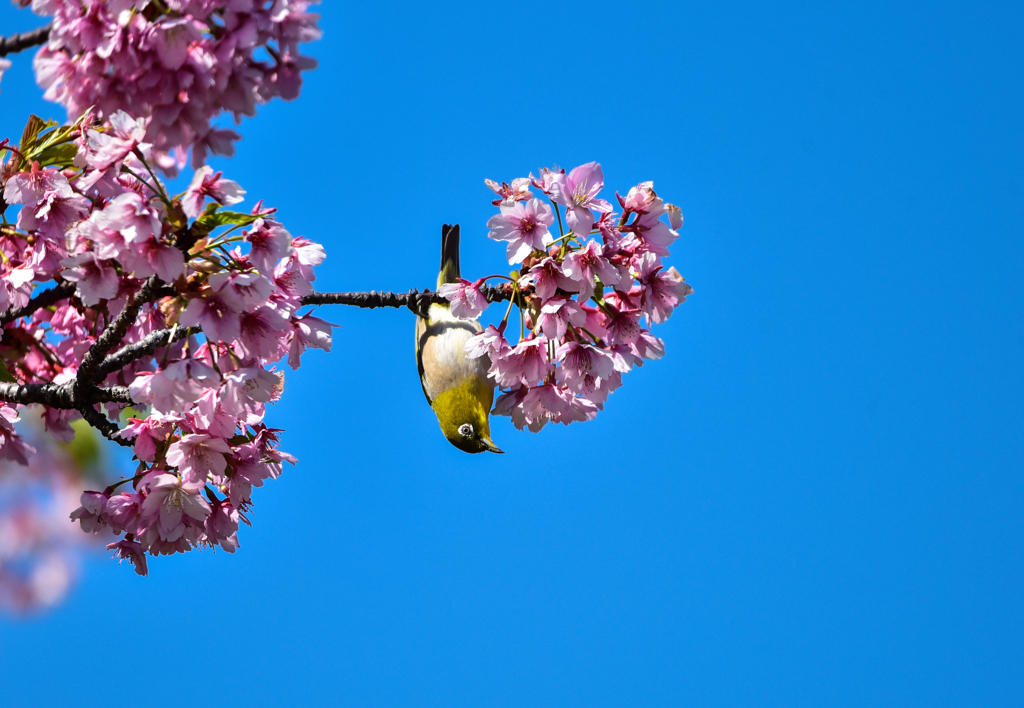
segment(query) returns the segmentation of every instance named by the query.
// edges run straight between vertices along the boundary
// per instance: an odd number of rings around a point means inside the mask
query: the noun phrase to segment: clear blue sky
[[[697,292],[660,331],[669,355],[630,374],[596,421],[531,435],[498,418],[492,433],[506,456],[467,456],[445,442],[421,393],[413,358],[413,319],[409,312],[332,309],[324,316],[341,325],[332,354],[312,352],[269,417],[301,464],[255,495],[254,528],[241,531],[241,551],[155,559],[149,579],[97,558],[69,603],[41,620],[0,622],[0,704],[55,707],[92,699],[110,706],[617,706],[1020,706],[1024,700],[1022,365],[1023,11],[1019,3],[716,3],[704,9],[685,3],[326,3],[323,41],[310,50],[321,62],[295,103],[275,102],[245,124],[238,156],[214,164],[273,206],[291,231],[326,244],[321,290],[405,289],[433,284],[442,222],[462,223],[464,274],[500,272],[504,247],[484,237],[492,208],[482,179],[512,179],[544,165],[600,161],[613,188],[652,178],[660,195],[682,206],[686,221],[671,260]],[[28,110],[54,115],[32,84],[29,57],[19,57],[0,87],[0,134],[18,137]],[[0,5],[0,32],[28,29],[37,19]]]

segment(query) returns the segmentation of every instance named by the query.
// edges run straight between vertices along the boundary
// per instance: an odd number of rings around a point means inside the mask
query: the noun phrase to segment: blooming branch
[[[385,307],[398,308],[407,307],[416,314],[424,315],[431,304],[446,304],[450,301],[439,293],[428,290],[420,292],[415,288],[406,293],[368,291],[370,292],[313,293],[302,298],[302,305],[345,305],[363,308],[374,308]],[[493,303],[511,300],[516,297],[516,291],[512,283],[495,286],[482,286],[480,290],[488,302]]]
[[[254,492],[297,460],[279,448],[281,430],[268,427],[265,414],[285,389],[285,368],[298,369],[308,348],[331,351],[334,326],[305,308],[327,305],[403,308],[424,316],[434,304],[448,304],[454,318],[476,318],[491,303],[508,302],[503,318],[467,341],[464,355],[479,360],[500,392],[492,412],[536,433],[549,422],[567,424],[593,419],[629,371],[663,355],[666,347],[650,330],[667,319],[693,290],[665,260],[682,224],[682,210],[660,199],[648,181],[617,197],[621,214],[603,197],[604,173],[596,162],[501,183],[487,180],[497,212],[486,223],[489,238],[501,242],[514,273],[444,284],[438,291],[316,293],[316,269],[327,257],[321,244],[290,234],[261,201],[247,213],[230,209],[244,200],[243,186],[204,165],[208,153],[231,154],[239,134],[213,126],[224,109],[239,119],[272,97],[294,99],[313,60],[300,54],[298,45],[320,37],[312,0],[269,0],[182,2],[49,0],[31,5],[54,16],[51,26],[0,40],[0,56],[46,42],[33,61],[47,98],[64,104],[78,120],[64,127],[32,116],[18,145],[0,142],[0,288],[0,459],[26,466],[35,451],[15,426],[23,406],[39,406],[47,434],[68,443],[83,422],[134,453],[135,472],[102,491],[86,491],[72,517],[86,533],[111,532],[118,540],[107,546],[145,575],[149,557],[214,546],[233,553]],[[185,191],[172,195],[158,174],[175,175],[189,160],[197,170]],[[488,287],[492,277],[509,281]]]

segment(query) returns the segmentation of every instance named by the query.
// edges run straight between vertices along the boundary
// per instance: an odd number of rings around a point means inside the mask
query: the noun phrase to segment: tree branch
[[[93,427],[110,440],[124,447],[133,447],[134,443],[119,436],[120,429],[117,425],[109,421],[107,417],[90,405],[85,405],[78,408],[78,410],[86,421]]]
[[[68,410],[77,408],[73,393],[72,388],[66,384],[61,385],[50,383],[36,384],[0,383],[0,399],[7,402],[26,405],[36,403],[40,403],[56,409]]]
[[[43,44],[48,40],[51,29],[51,25],[47,25],[36,29],[26,32],[5,37],[0,37],[0,57],[19,52],[31,47]]]
[[[66,410],[78,409],[81,403],[76,396],[73,383],[59,384],[52,383],[34,384],[0,383],[0,401],[24,405],[39,403],[55,409]],[[95,403],[115,402],[129,404],[133,404],[128,387],[124,386],[113,386],[106,388],[94,388],[87,397]]]
[[[84,356],[77,373],[75,384],[80,394],[91,389],[97,379],[99,368],[112,348],[121,342],[129,327],[134,323],[143,304],[149,302],[157,297],[164,284],[156,275],[146,280],[142,287],[114,320],[107,326]]]
[[[315,292],[302,298],[302,305],[317,305],[336,304],[367,308],[389,307],[396,308],[407,307],[417,315],[424,316],[431,304],[448,304],[448,300],[433,291],[426,290],[421,293],[415,288],[406,293],[384,292],[373,291],[367,292],[322,293]],[[514,290],[511,282],[496,286],[485,286],[480,289],[489,303],[512,300]]]
[[[179,327],[152,332],[140,341],[125,345],[112,354],[111,350],[120,343],[144,304],[174,293],[172,287],[153,276],[145,281],[142,287],[114,320],[110,322],[84,357],[75,380],[61,385],[51,383],[37,384],[0,383],[0,401],[25,405],[37,403],[61,410],[78,410],[85,420],[107,438],[129,448],[133,444],[119,436],[119,427],[95,408],[95,404],[111,402],[133,404],[128,386],[97,387],[96,383],[112,373],[177,341],[202,332],[199,327]],[[408,307],[414,314],[425,315],[431,304],[447,304],[448,300],[433,291],[412,289],[407,293],[379,292],[313,293],[302,298],[302,305],[340,304],[364,308],[392,307],[397,308]],[[0,326],[71,297],[75,291],[75,283],[61,282],[54,287],[41,292],[24,306],[0,315]],[[511,282],[495,286],[485,286],[480,289],[489,303],[513,300],[516,292]]]
[[[96,388],[100,368],[112,348],[120,343],[129,328],[136,320],[141,307],[146,303],[158,298],[165,285],[158,276],[151,276],[122,311],[104,330],[82,359],[75,380],[65,385],[70,388],[71,401],[86,421],[107,438],[124,446],[129,446],[133,444],[118,436],[119,427],[107,419],[105,415],[93,407],[95,403],[109,401],[132,403],[126,387],[114,387],[105,390]]]
[[[89,398],[94,401],[102,403],[111,402],[123,403],[127,405],[134,405],[135,403],[131,397],[129,388],[126,386],[111,386],[104,388],[97,387]]]
[[[140,341],[125,346],[105,358],[98,368],[97,379],[102,380],[108,375],[123,368],[132,362],[153,354],[158,349],[189,336],[201,333],[201,327],[179,327],[175,329],[165,329],[152,332]]]
[[[53,305],[60,301],[71,297],[75,291],[75,283],[65,281],[58,284],[54,287],[41,292],[33,298],[23,307],[10,310],[0,315],[0,327],[21,317],[31,316],[36,311]]]

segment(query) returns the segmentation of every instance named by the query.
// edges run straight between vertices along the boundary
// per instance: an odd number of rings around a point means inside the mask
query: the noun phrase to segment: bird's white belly
[[[466,379],[476,377],[486,380],[490,362],[487,356],[472,359],[466,356],[465,343],[478,332],[479,323],[453,317],[447,309],[437,307],[430,310],[430,323],[427,327],[427,335],[421,354],[424,360],[424,386],[431,401],[441,393],[463,383]]]

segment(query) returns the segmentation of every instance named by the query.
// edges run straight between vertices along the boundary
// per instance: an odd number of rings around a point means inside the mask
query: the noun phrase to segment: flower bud
[[[630,190],[622,205],[624,209],[636,212],[647,212],[657,198],[652,181],[648,181],[641,183]]]

